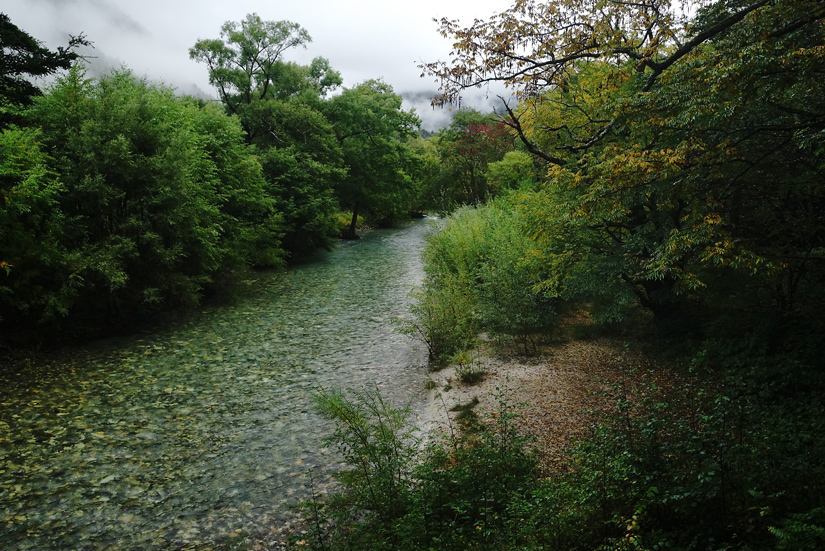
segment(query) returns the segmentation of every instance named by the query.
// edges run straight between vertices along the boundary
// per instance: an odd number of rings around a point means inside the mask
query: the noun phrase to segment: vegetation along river
[[[403,314],[409,289],[423,278],[420,253],[428,223],[421,221],[401,229],[374,231],[309,263],[278,273],[255,273],[240,297],[228,305],[209,305],[149,333],[99,342],[66,352],[46,366],[28,366],[22,376],[1,383],[0,400],[0,548],[49,550],[90,549],[168,549],[221,540],[239,530],[254,534],[279,522],[282,505],[306,496],[307,473],[310,468],[331,468],[338,460],[320,445],[331,428],[311,408],[310,389],[377,384],[396,404],[412,400],[414,409],[424,404],[425,347],[393,331],[390,319]]]

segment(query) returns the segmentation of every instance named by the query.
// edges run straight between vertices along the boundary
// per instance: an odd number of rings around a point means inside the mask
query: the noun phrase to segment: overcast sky
[[[350,87],[370,78],[382,78],[405,97],[405,108],[414,107],[428,129],[435,129],[449,121],[449,111],[431,110],[428,102],[438,87],[431,78],[422,79],[417,65],[422,61],[447,60],[451,49],[450,42],[439,35],[433,18],[458,19],[467,26],[476,18],[486,18],[509,7],[512,0],[422,0],[401,3],[390,0],[233,0],[3,0],[0,10],[8,14],[13,23],[51,48],[66,44],[68,35],[84,33],[94,44],[97,65],[116,66],[125,65],[139,75],[174,86],[181,92],[217,97],[209,84],[206,65],[189,60],[188,51],[199,38],[219,38],[221,25],[226,21],[239,21],[253,11],[265,20],[288,20],[298,23],[308,31],[313,40],[306,50],[297,49],[287,52],[285,59],[305,64],[318,55],[329,59],[333,68],[341,72],[345,86]],[[487,103],[482,92],[474,90],[465,94],[465,102],[485,112],[491,108],[494,96]]]

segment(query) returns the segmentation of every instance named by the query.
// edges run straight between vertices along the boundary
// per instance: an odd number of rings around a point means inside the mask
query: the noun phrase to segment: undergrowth
[[[368,549],[615,550],[812,550],[825,548],[825,458],[822,372],[796,354],[759,355],[708,341],[679,378],[660,388],[653,378],[628,366],[626,376],[606,387],[610,410],[592,414],[588,433],[569,450],[568,469],[543,479],[528,443],[515,430],[516,409],[508,396],[498,395],[498,411],[477,415],[472,402],[462,405],[460,414],[467,417],[466,428],[448,431],[424,445],[412,428],[409,409],[394,409],[375,391],[331,391],[318,395],[318,408],[339,427],[328,444],[340,450],[349,468],[338,475],[343,490],[308,513],[317,520],[312,548],[328,550]]]

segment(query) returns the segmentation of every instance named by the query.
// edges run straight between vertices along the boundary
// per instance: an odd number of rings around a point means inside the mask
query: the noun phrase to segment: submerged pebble
[[[383,393],[398,404],[425,397],[422,383],[427,350],[420,344],[395,334],[385,321],[403,314],[410,286],[421,282],[422,272],[419,257],[426,225],[419,223],[404,229],[373,232],[355,246],[342,247],[309,263],[282,273],[263,273],[245,289],[235,304],[205,307],[149,334],[100,342],[61,354],[37,370],[38,376],[0,384],[0,541],[14,541],[20,550],[162,549],[214,542],[241,530],[247,534],[265,533],[288,515],[281,507],[307,497],[307,471],[318,473],[337,468],[338,456],[321,446],[330,428],[311,408],[312,389],[380,384]],[[323,477],[313,483],[326,490],[331,482]]]

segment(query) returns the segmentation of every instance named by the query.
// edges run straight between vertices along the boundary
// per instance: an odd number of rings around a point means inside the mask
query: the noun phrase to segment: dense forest
[[[341,492],[306,504],[310,530],[292,543],[321,549],[814,550],[825,548],[825,316],[825,6],[818,0],[613,1],[517,0],[510,9],[466,27],[444,18],[438,31],[455,43],[450,62],[423,63],[422,70],[442,83],[435,105],[454,103],[465,88],[505,82],[509,94],[492,114],[459,108],[448,127],[423,138],[415,114],[401,110],[401,97],[379,79],[343,89],[340,76],[320,57],[305,67],[284,60],[284,52],[310,39],[296,23],[263,21],[254,15],[224,25],[218,39],[198,41],[189,54],[206,65],[220,105],[183,97],[122,70],[90,80],[70,46],[51,53],[6,19],[0,19],[4,74],[0,83],[0,191],[0,314],[5,328],[98,327],[179,304],[191,304],[239,270],[283,264],[342,238],[354,238],[360,222],[383,226],[424,211],[444,216],[425,249],[426,277],[400,330],[425,340],[434,364],[461,360],[483,335],[527,356],[558,335],[569,317],[586,315],[594,332],[618,335],[670,364],[680,377],[660,389],[643,376],[612,394],[614,403],[570,450],[565,469],[541,471],[531,447],[513,427],[517,408],[505,398],[488,421],[427,447],[412,438],[408,415],[370,391],[320,393],[319,411],[339,424],[333,442],[351,468],[340,473]],[[41,92],[28,84],[25,77],[59,72],[56,83]]]

